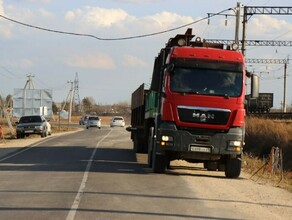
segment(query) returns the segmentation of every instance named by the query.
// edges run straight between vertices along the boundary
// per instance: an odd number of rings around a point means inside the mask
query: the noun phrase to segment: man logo
[[[196,118],[200,120],[200,122],[205,122],[208,120],[206,119],[210,119],[214,120],[215,116],[214,114],[206,113],[199,113],[193,112],[193,118]]]

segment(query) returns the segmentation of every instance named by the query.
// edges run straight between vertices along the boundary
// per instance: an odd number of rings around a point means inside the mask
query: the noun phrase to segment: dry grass
[[[282,173],[278,171],[274,173],[271,173],[269,166],[268,161],[267,161],[260,159],[248,154],[244,154],[243,159],[243,170],[246,172],[250,174],[250,179],[251,179],[256,182],[263,184],[269,184],[286,189],[292,192],[292,172],[284,171],[282,175]]]
[[[292,192],[292,160],[291,162],[292,154],[292,123],[290,122],[268,120],[268,119],[251,118],[247,118],[246,123],[246,142],[244,160],[244,167],[245,171],[251,174],[256,179],[268,181],[288,189]],[[283,158],[284,178],[282,178],[282,174],[278,172],[272,175],[267,164],[272,147],[278,147],[282,148],[283,154]]]

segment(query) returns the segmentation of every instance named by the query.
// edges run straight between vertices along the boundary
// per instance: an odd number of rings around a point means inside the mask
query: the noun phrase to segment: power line
[[[9,21],[28,27],[44,31],[62,34],[78,36],[89,37],[104,41],[111,41],[128,40],[132,39],[148,37],[162,34],[174,31],[179,29],[184,28],[189,26],[200,22],[220,14],[226,11],[232,10],[232,8],[230,8],[221,11],[217,13],[213,13],[212,15],[208,15],[207,17],[204,17],[195,21],[176,27],[165,30],[152,33],[145,34],[133,36],[116,38],[104,38],[96,36],[91,34],[87,34],[71,32],[56,30],[42,27],[29,24],[25,23],[12,19],[0,14],[0,17]]]

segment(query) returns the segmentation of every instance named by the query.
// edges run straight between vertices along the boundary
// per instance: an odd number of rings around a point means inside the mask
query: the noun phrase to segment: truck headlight
[[[174,137],[170,136],[163,135],[161,139],[163,140],[160,142],[161,147],[162,146],[173,146],[173,138]]]
[[[173,137],[171,136],[162,136],[162,141],[169,142],[169,141],[173,141]]]
[[[243,144],[242,141],[229,141],[228,146],[228,150],[233,151],[235,151],[240,152],[242,148]]]

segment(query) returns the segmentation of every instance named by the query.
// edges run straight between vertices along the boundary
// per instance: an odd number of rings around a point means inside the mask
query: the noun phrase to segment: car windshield
[[[195,68],[176,67],[170,74],[170,88],[172,92],[184,93],[195,94],[212,95],[233,97],[237,97],[241,95],[242,89],[243,79],[242,72],[238,71],[222,70],[215,69]]]
[[[38,122],[42,122],[42,121],[41,117],[37,116],[24,116],[20,118],[19,122],[22,123],[27,123]]]
[[[120,117],[117,117],[112,120],[124,120],[124,119]]]
[[[88,120],[99,120],[99,118],[94,116],[95,117],[89,117]]]

